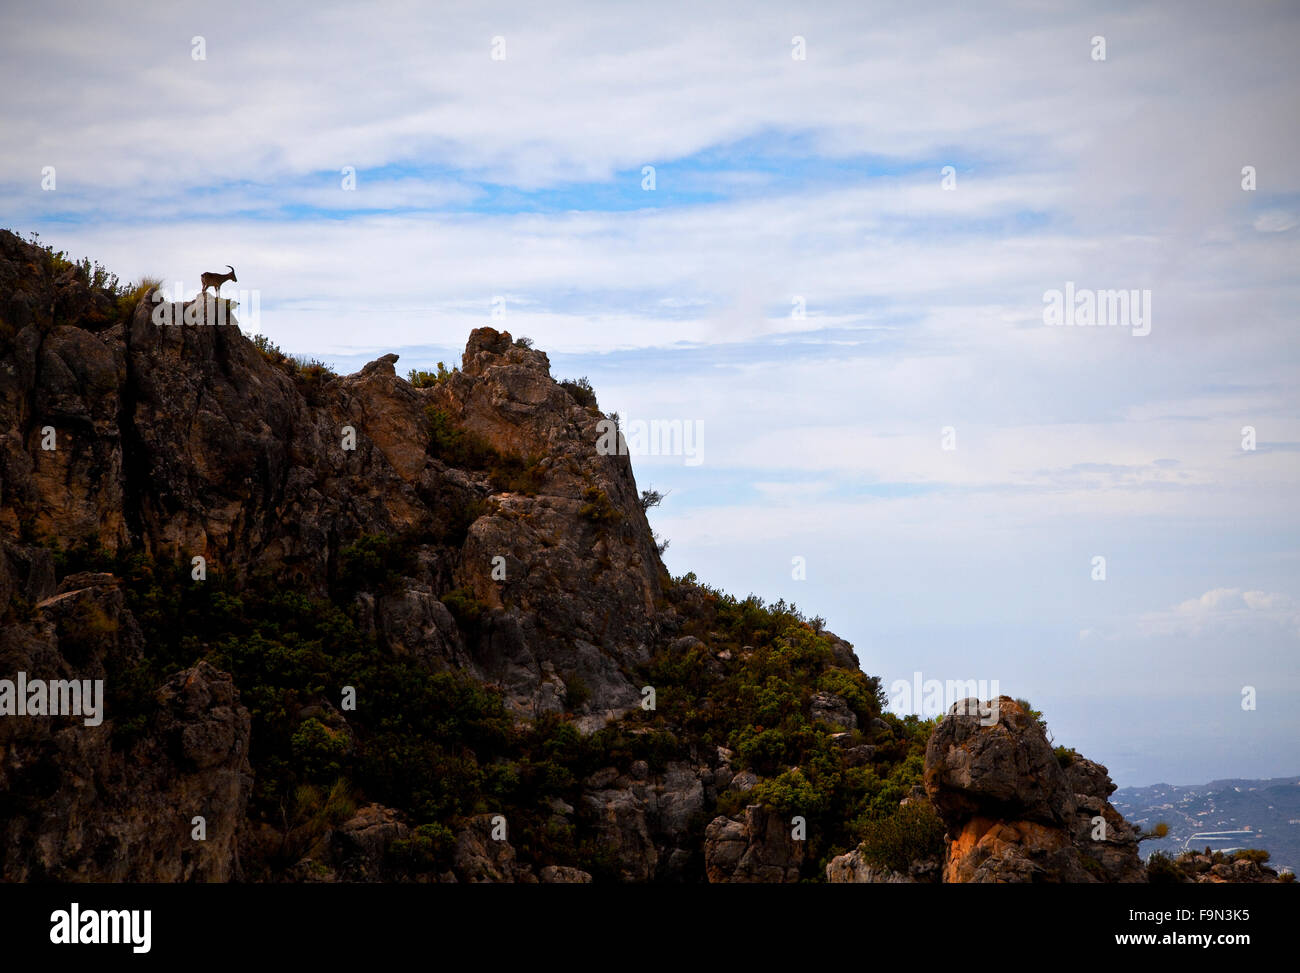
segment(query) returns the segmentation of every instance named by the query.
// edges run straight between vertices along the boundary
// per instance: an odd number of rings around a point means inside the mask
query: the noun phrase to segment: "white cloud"
[[[1139,628],[1144,635],[1201,637],[1207,635],[1242,634],[1262,628],[1284,631],[1300,639],[1300,605],[1291,597],[1283,594],[1258,591],[1244,591],[1239,588],[1216,588],[1206,592],[1199,597],[1185,601],[1168,610],[1146,613],[1139,620]]]
[[[1300,223],[1294,213],[1280,210],[1273,210],[1261,214],[1255,219],[1253,226],[1258,231],[1268,233],[1277,233],[1284,232],[1295,227]]]

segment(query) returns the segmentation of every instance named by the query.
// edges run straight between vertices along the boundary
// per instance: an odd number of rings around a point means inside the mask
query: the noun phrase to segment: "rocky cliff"
[[[0,462],[5,488],[0,523],[11,549],[19,539],[49,538],[189,562],[196,555],[237,581],[268,574],[315,595],[325,593],[341,548],[365,535],[420,537],[407,581],[368,609],[386,641],[468,669],[503,688],[512,706],[524,716],[562,707],[565,672],[580,678],[591,691],[582,711],[604,720],[641,700],[626,671],[648,659],[663,575],[626,455],[599,455],[593,447],[599,414],[578,404],[550,377],[547,357],[487,328],[472,334],[461,369],[436,388],[418,389],[396,376],[390,354],[356,373],[307,389],[273,364],[233,325],[217,325],[217,302],[209,298],[196,325],[154,325],[155,304],[142,300],[124,321],[94,319],[95,301],[72,269],[51,280],[23,272],[35,262],[10,235],[0,279],[7,346],[0,387]],[[536,495],[496,489],[488,473],[454,468],[428,450],[428,411],[437,409],[500,453],[536,464]],[[494,610],[471,654],[433,593],[462,586]],[[10,553],[0,583],[35,601],[53,594],[51,571]],[[581,516],[587,490],[607,505],[616,530]],[[504,579],[491,578],[496,557],[504,558]],[[186,310],[177,305],[171,320],[182,321]],[[41,448],[47,428],[55,448]]]
[[[864,721],[879,707],[850,647],[781,606],[775,612],[666,575],[626,454],[596,450],[603,413],[552,377],[546,354],[487,327],[472,333],[459,368],[417,385],[396,376],[393,354],[342,377],[245,337],[224,300],[161,306],[148,287],[129,294],[97,286],[82,266],[7,232],[0,235],[0,591],[6,609],[0,672],[107,681],[107,718],[95,729],[68,718],[0,720],[0,799],[5,804],[5,877],[171,880],[250,877],[561,881],[589,876],[564,856],[617,880],[700,880],[713,873],[704,833],[724,794],[740,840],[750,833],[735,774],[726,734],[685,729],[698,704],[675,683],[719,681],[754,657],[755,626],[764,627],[763,664],[797,629],[800,678],[820,678],[840,668]],[[842,697],[822,691],[821,701],[852,715]],[[782,702],[811,715],[810,702],[795,695]],[[496,809],[510,831],[495,834]],[[207,836],[190,837],[201,816]],[[647,685],[662,698],[645,706]]]
[[[405,381],[388,354],[345,377],[243,335],[223,300],[162,305],[150,288],[114,289],[48,249],[0,231],[0,818],[4,880],[179,881],[700,882],[921,881],[1142,881],[1134,834],[1109,806],[1106,770],[1083,760],[1065,768],[1013,702],[991,728],[950,716],[940,725],[885,713],[879,681],[862,673],[852,647],[784,603],[737,598],[664,571],[628,456],[597,449],[605,417],[583,386],[555,381],[546,354],[489,327],[471,333],[459,368]],[[29,678],[104,684],[103,720],[6,711],[4,682]]]

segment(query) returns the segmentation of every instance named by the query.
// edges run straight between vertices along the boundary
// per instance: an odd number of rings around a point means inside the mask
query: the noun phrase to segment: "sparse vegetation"
[[[605,491],[597,487],[592,486],[584,489],[582,493],[583,504],[579,510],[579,515],[594,523],[601,524],[608,524],[617,523],[622,520],[622,515],[614,506]]]
[[[389,858],[399,868],[418,873],[437,870],[446,867],[455,844],[455,835],[450,829],[441,824],[435,822],[421,825],[415,829],[410,838],[393,842],[388,849]]]
[[[114,315],[117,320],[128,320],[141,300],[162,284],[161,278],[146,276],[134,283],[121,282],[117,276],[102,265],[87,258],[72,261],[65,251],[55,251],[50,245],[40,243],[39,233],[32,231],[26,240],[43,252],[46,272],[56,277],[70,273],[90,290],[108,299],[108,305],[112,310],[107,318],[93,307],[84,314],[85,322],[93,325],[110,323]]]
[[[660,505],[666,495],[654,489],[642,489],[640,499],[640,506],[643,511],[647,511],[652,508]]]
[[[462,625],[472,625],[478,622],[487,609],[486,605],[478,599],[470,589],[461,587],[450,591],[443,595],[441,599],[458,623]]]
[[[407,379],[410,384],[418,388],[428,388],[437,386],[448,379],[453,374],[460,370],[456,367],[448,370],[444,362],[438,361],[436,373],[423,370],[412,369],[408,372]]]
[[[269,361],[274,364],[281,364],[289,358],[268,336],[259,333],[249,336],[249,340],[258,351]]]
[[[1153,828],[1148,831],[1137,831],[1137,840],[1139,843],[1146,840],[1165,838],[1169,832],[1169,825],[1164,822],[1159,822]]]
[[[559,385],[567,391],[577,404],[587,409],[598,409],[597,399],[593,387],[587,378],[584,376],[576,379],[568,379],[560,381]]]
[[[304,783],[281,798],[278,804],[279,820],[282,829],[280,846],[273,855],[272,861],[280,868],[289,867],[306,855],[319,852],[323,846],[323,840],[329,830],[351,817],[356,807],[351,795],[349,783],[342,779],[338,779],[327,788]]]
[[[1258,865],[1264,865],[1270,860],[1271,856],[1267,850],[1259,849],[1238,849],[1234,854],[1234,860],[1251,862]]]
[[[321,390],[331,381],[337,377],[337,373],[325,362],[303,355],[292,355],[285,352],[265,334],[254,334],[248,339],[266,361],[278,368],[295,381],[309,402],[314,405],[320,405],[322,401]]]
[[[903,819],[882,826],[919,780],[924,743],[934,723],[882,713],[879,681],[836,665],[830,641],[815,631],[793,605],[730,596],[681,577],[670,588],[687,633],[709,641],[686,649],[660,648],[640,677],[657,688],[657,705],[585,738],[560,714],[517,725],[498,693],[459,672],[433,673],[426,664],[383,652],[356,594],[390,592],[414,566],[417,537],[361,537],[342,547],[329,598],[320,599],[258,579],[238,588],[212,569],[204,585],[192,585],[185,565],[101,551],[89,544],[55,554],[59,573],[109,569],[122,578],[128,604],[143,630],[147,659],[109,658],[107,681],[118,746],[144,730],[157,705],[152,692],[166,676],[203,658],[233,674],[253,718],[255,787],[249,814],[281,834],[279,847],[251,849],[246,865],[252,877],[273,878],[295,863],[352,805],[374,801],[401,810],[415,830],[411,838],[389,850],[392,867],[417,870],[446,867],[450,840],[463,816],[491,809],[507,813],[519,857],[532,863],[577,865],[604,879],[616,878],[618,862],[600,842],[555,821],[545,802],[552,797],[579,804],[583,778],[599,769],[644,760],[657,772],[708,747],[729,746],[737,769],[752,768],[769,776],[757,791],[722,795],[719,812],[757,801],[798,808],[809,826],[808,878],[821,875],[828,857],[856,846],[860,834],[895,829],[904,848],[913,837]],[[850,767],[825,727],[811,723],[808,699],[818,689],[842,696],[864,727],[879,716],[890,728],[871,732],[877,755],[869,766]],[[464,632],[482,623],[490,611],[470,590],[458,587],[440,596]],[[367,704],[348,716],[346,734],[319,704],[349,684]],[[587,703],[591,690],[577,673],[564,673],[570,711]],[[693,825],[701,838],[708,814]]]
[[[1027,699],[1019,698],[1015,700],[1025,712],[1027,716],[1038,724],[1047,740],[1049,744],[1054,744],[1054,739],[1043,716],[1042,712],[1034,708]],[[1060,759],[1060,752],[1056,754]]]
[[[585,680],[576,673],[571,673],[563,677],[566,689],[566,705],[573,710],[577,710],[592,698],[592,690]]]
[[[1146,861],[1148,880],[1151,884],[1181,884],[1188,880],[1182,871],[1172,858],[1163,852],[1156,851]]]
[[[123,289],[117,298],[116,304],[119,316],[123,320],[129,319],[134,313],[135,309],[141,301],[146,299],[158,288],[162,286],[162,279],[152,277],[144,277],[138,282]]]
[[[889,814],[869,817],[861,827],[862,841],[860,848],[864,859],[871,864],[906,874],[912,861],[942,859],[945,848],[943,823],[928,801],[914,801],[897,808]]]
[[[662,649],[652,657],[648,681],[657,691],[657,710],[638,718],[699,747],[722,746],[732,750],[735,770],[751,769],[765,778],[752,791],[725,791],[719,798],[718,813],[741,813],[746,804],[763,803],[804,816],[808,825],[808,876],[820,877],[829,858],[854,848],[871,821],[890,817],[921,779],[925,743],[935,723],[883,712],[884,694],[878,679],[837,665],[830,638],[816,632],[795,606],[779,601],[769,606],[754,595],[741,599],[696,583],[692,574],[674,580],[669,597],[689,619],[682,632],[701,640],[696,644]],[[863,729],[881,718],[888,730],[856,731],[850,741],[832,740],[833,730],[812,720],[809,699],[818,690],[842,695]],[[849,766],[844,747],[871,741],[876,755],[869,765]]]
[[[545,457],[539,456],[524,457],[500,452],[482,436],[463,427],[447,410],[431,405],[425,411],[429,434],[429,451],[435,457],[453,467],[487,472],[496,492],[511,492],[534,496],[542,488],[546,475]]]

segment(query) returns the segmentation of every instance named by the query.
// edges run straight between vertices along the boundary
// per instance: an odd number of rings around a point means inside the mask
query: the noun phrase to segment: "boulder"
[[[708,826],[705,833],[704,854],[706,875],[710,883],[793,883],[799,881],[805,855],[805,842],[792,838],[792,826],[789,819],[772,809],[761,805],[752,805],[746,808],[743,817],[733,818],[718,816]]]
[[[856,729],[858,724],[857,717],[843,698],[828,692],[820,691],[813,694],[810,704],[810,717],[815,722],[823,722],[840,730],[850,731]]]
[[[996,720],[986,724],[976,699],[957,703],[934,732],[927,746],[924,774],[925,792],[943,820],[948,834],[944,882],[1016,883],[1041,882],[1145,882],[1134,832],[1104,799],[1114,790],[1104,767],[1081,759],[1064,768],[1039,724],[1013,699],[1003,696],[996,701]]]

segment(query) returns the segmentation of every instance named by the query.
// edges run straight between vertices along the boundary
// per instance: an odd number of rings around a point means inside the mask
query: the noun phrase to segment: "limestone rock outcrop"
[[[365,535],[414,536],[423,540],[400,590],[373,599],[374,625],[386,643],[439,665],[464,669],[499,687],[522,717],[558,708],[571,681],[581,685],[586,729],[594,729],[640,701],[625,671],[647,659],[657,631],[656,606],[664,574],[626,454],[601,455],[595,448],[603,415],[580,404],[550,376],[548,357],[488,327],[471,334],[460,369],[435,387],[417,388],[397,376],[392,353],[347,376],[326,376],[304,387],[260,352],[216,299],[169,305],[143,298],[126,319],[115,319],[73,274],[41,272],[38,249],[0,230],[0,478],[0,597],[51,581],[28,538],[57,537],[183,561],[201,554],[213,570],[240,579],[269,573],[317,596],[338,573],[340,550]],[[451,467],[429,450],[429,410],[439,410],[532,471],[534,491],[501,490],[484,472]],[[453,587],[471,591],[491,612],[477,631],[464,631],[435,601]],[[596,523],[581,512],[597,494],[608,518]],[[505,578],[493,578],[495,559],[504,559]],[[56,448],[41,448],[48,429]]]
[[[704,849],[706,872],[709,883],[791,883],[798,882],[805,855],[805,842],[793,839],[791,821],[770,808],[760,805],[749,805],[740,817],[718,816],[707,827]]]
[[[365,537],[417,539],[400,578],[357,595],[357,605],[384,652],[431,668],[463,671],[498,690],[520,719],[568,711],[588,733],[635,706],[642,698],[629,673],[646,661],[661,628],[662,567],[639,498],[628,455],[595,450],[601,413],[580,403],[550,376],[548,357],[488,327],[471,334],[461,368],[434,387],[417,387],[398,377],[390,353],[348,376],[292,369],[242,334],[226,304],[212,297],[173,305],[145,293],[133,308],[116,306],[72,267],[7,231],[0,231],[0,601],[6,609],[0,678],[21,669],[95,678],[108,639],[119,662],[146,647],[110,575],[93,582],[84,594],[58,590],[51,542],[188,564],[196,557],[238,586],[261,577],[313,597],[326,596],[348,546]],[[0,797],[11,811],[4,825],[26,851],[9,853],[4,875],[25,878],[47,873],[90,878],[225,878],[239,873],[237,830],[248,788],[248,721],[226,674],[202,670],[212,713],[173,687],[160,696],[158,720],[177,707],[193,725],[149,727],[176,737],[178,750],[141,760],[113,750],[115,698],[103,727],[38,728],[2,721]],[[136,864],[154,840],[165,843],[181,831],[127,805],[135,788],[122,783],[118,802],[101,785],[107,776],[154,774],[177,808],[209,813],[209,837],[175,863]],[[429,447],[432,414],[447,416],[527,475],[527,491],[496,482],[491,472],[448,464]],[[79,822],[73,834],[38,839],[41,802]],[[447,610],[449,591],[477,599],[485,611],[470,624]],[[583,515],[597,497],[601,518]]]
[[[859,848],[854,851],[835,857],[827,864],[826,881],[832,884],[911,884],[918,880],[908,874],[872,865],[866,859]]]
[[[958,702],[932,735],[927,746],[924,776],[926,793],[946,825],[949,839],[944,869],[944,882],[1145,882],[1145,872],[1137,852],[1137,836],[1105,799],[1114,788],[1102,766],[1081,760],[1070,768],[1063,767],[1040,726],[1015,700],[1004,696],[997,700],[996,720],[982,718],[975,699]]]

